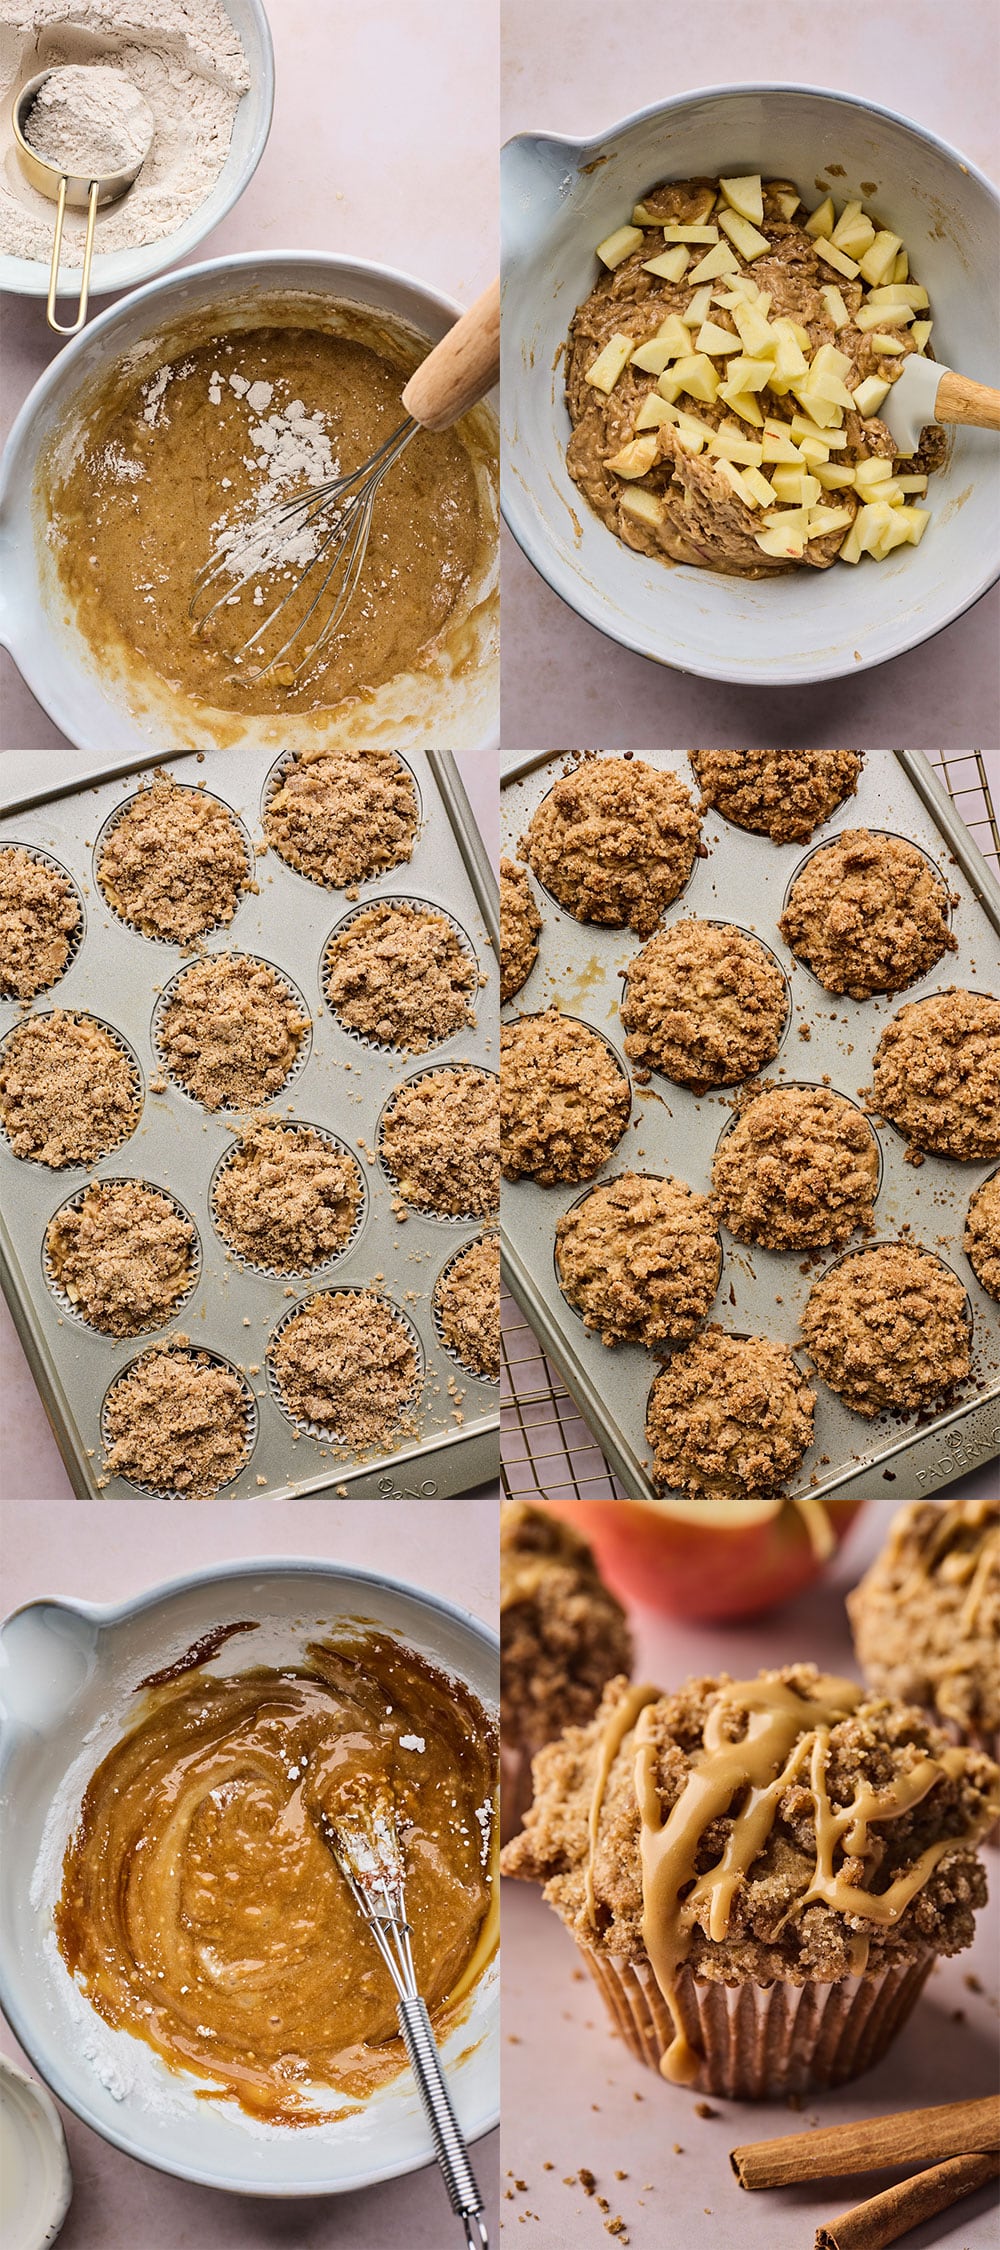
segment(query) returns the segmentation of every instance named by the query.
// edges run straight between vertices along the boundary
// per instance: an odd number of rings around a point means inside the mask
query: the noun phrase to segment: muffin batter
[[[1000,1301],[1000,1172],[983,1183],[970,1200],[964,1237],[964,1248],[978,1280],[988,1294]]]
[[[691,750],[689,757],[702,788],[702,809],[710,804],[735,825],[770,837],[775,844],[809,840],[816,829],[856,787],[863,763],[862,753],[849,750],[718,750]]]
[[[756,1072],[777,1053],[784,1032],[787,1004],[785,985],[775,960],[759,941],[731,925],[690,918],[656,934],[630,964],[621,1013],[626,1030],[625,1053],[644,1071],[656,1070],[696,1091],[738,1081]]]
[[[164,776],[143,787],[106,835],[97,868],[98,883],[107,901],[121,918],[151,937],[182,943],[209,929],[231,921],[244,889],[252,887],[246,848],[235,818],[225,805],[203,790],[181,786]]]
[[[925,999],[905,1004],[886,1026],[875,1054],[872,1099],[874,1108],[908,1137],[918,1163],[924,1151],[961,1160],[1000,1158],[1000,999],[952,986]]]
[[[812,1439],[815,1398],[786,1345],[760,1337],[736,1337],[713,1325],[669,1362],[653,1383],[647,1410],[646,1435],[652,1450],[652,1479],[660,1491],[683,1491],[695,1498],[740,1498],[777,1493],[798,1467]]]
[[[164,1324],[193,1281],[197,1242],[192,1222],[178,1213],[169,1197],[132,1178],[95,1181],[79,1203],[56,1212],[46,1231],[44,1253],[56,1286],[90,1325],[110,1335],[129,1336]]]
[[[854,1411],[870,1419],[887,1410],[911,1412],[940,1399],[968,1375],[971,1363],[971,1334],[966,1294],[956,1276],[937,1258],[916,1246],[903,1242],[878,1245],[842,1260],[813,1285],[801,1317],[801,1328],[814,1366],[826,1384]]]
[[[846,831],[812,855],[794,881],[778,927],[793,952],[827,990],[863,1001],[877,992],[895,992],[926,974],[948,949],[957,950],[948,919],[949,893],[921,851],[899,836],[860,829]]]
[[[67,967],[74,942],[81,928],[80,902],[68,879],[24,847],[13,846],[0,849],[0,996],[27,1000],[56,981]]]
[[[632,1341],[654,1351],[690,1339],[707,1315],[720,1280],[721,1252],[711,1204],[681,1181],[628,1172],[597,1186],[559,1220],[556,1230],[556,1272],[563,1293],[607,1346]]]
[[[651,934],[665,907],[679,895],[691,873],[699,836],[699,821],[689,794],[674,775],[636,758],[588,758],[558,779],[537,808],[520,847],[539,881],[578,921],[632,927],[641,937]]]
[[[313,881],[338,890],[371,878],[411,858],[420,815],[415,787],[408,770],[393,752],[383,749],[343,749],[325,746],[301,752],[279,773],[264,810],[264,830],[269,843],[284,861]]]
[[[277,625],[246,657],[238,653],[290,587],[299,567],[318,556],[322,523],[277,537],[264,521],[266,509],[361,464],[405,419],[399,400],[409,372],[364,343],[311,326],[275,324],[172,343],[163,365],[137,383],[120,364],[94,409],[69,467],[53,474],[49,505],[60,578],[83,633],[98,659],[135,659],[196,706],[246,714],[326,711],[430,660],[493,538],[470,453],[457,432],[418,433],[380,487],[357,592],[341,624],[301,677],[294,674],[311,634],[281,662],[277,654],[319,587],[321,572],[295,593]],[[216,592],[228,598],[199,631],[188,610],[198,573],[219,559],[225,567]],[[241,585],[234,543],[248,530],[253,539],[251,576]]]
[[[587,1025],[550,1007],[544,1014],[523,1017],[501,1028],[501,1130],[503,1178],[513,1180],[527,1174],[544,1185],[589,1179],[610,1155],[627,1126],[631,1100],[628,1078],[602,1038]]]
[[[441,2037],[496,1946],[495,1881],[489,1865],[496,1764],[495,1728],[471,1690],[383,1631],[345,1624],[282,1669],[261,1666],[224,1678],[207,1668],[200,1647],[148,1683],[133,1726],[106,1756],[86,1789],[77,1829],[66,1851],[55,1929],[66,1965],[102,2020],[148,2042],[172,2069],[210,2082],[215,2093],[269,2124],[305,2127],[328,2116],[330,2092],[362,2100],[406,2066],[389,1975],[316,1822],[325,1815],[335,1824],[380,1794],[391,1802],[402,1842],[417,1978]],[[219,1630],[208,1644],[254,1628],[247,1620]]]
[[[506,1002],[513,998],[525,982],[538,956],[538,934],[542,927],[542,918],[534,901],[526,868],[503,856],[500,862],[501,979],[501,1001]]]
[[[869,1225],[879,1176],[878,1147],[871,1127],[855,1105],[824,1086],[791,1086],[770,1089],[752,1099],[717,1147],[712,1169],[713,1188],[722,1219],[737,1239],[778,1251],[846,1241],[855,1227]]]
[[[475,1375],[497,1382],[500,1374],[500,1253],[498,1236],[492,1232],[471,1243],[437,1280],[434,1293],[434,1307],[444,1339],[461,1364]]]

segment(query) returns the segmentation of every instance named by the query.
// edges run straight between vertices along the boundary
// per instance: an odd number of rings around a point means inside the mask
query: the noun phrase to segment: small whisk
[[[499,281],[460,318],[411,376],[400,397],[407,417],[358,468],[276,502],[197,575],[189,612],[199,631],[254,578],[292,563],[293,574],[288,588],[237,652],[234,662],[243,663],[265,649],[281,619],[309,581],[311,599],[278,648],[260,663],[261,673],[289,687],[309,668],[343,621],[361,579],[378,488],[419,430],[446,430],[492,389],[499,372]],[[301,568],[294,569],[294,550],[301,533],[322,526],[315,550]]]
[[[406,1914],[404,1862],[393,1807],[388,1797],[383,1794],[333,1819],[321,1810],[315,1816],[318,1830],[335,1860],[376,1943],[398,1994],[397,2018],[434,2142],[435,2152],[454,2213],[464,2223],[466,2250],[490,2250],[483,2201],[470,2165],[466,2144],[454,2113],[426,2006],[419,1994],[411,1948],[411,1928]]]

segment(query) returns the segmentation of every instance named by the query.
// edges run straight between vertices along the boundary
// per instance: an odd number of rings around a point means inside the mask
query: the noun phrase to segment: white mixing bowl
[[[929,482],[930,523],[919,548],[898,548],[886,563],[801,570],[751,582],[685,566],[673,568],[627,549],[591,511],[567,473],[565,453],[571,427],[563,395],[562,347],[574,312],[594,286],[596,244],[631,215],[632,205],[660,179],[752,173],[790,177],[810,204],[828,183],[838,202],[858,198],[908,246],[913,272],[931,294],[934,355],[967,376],[995,385],[1000,377],[996,299],[1000,204],[990,183],[943,141],[903,117],[840,94],[805,87],[753,85],[699,90],[647,108],[588,143],[524,134],[502,152],[503,300],[503,511],[531,563],[568,604],[607,635],[646,656],[701,676],[754,685],[794,684],[855,674],[920,644],[968,609],[1000,575],[1000,442],[994,432],[966,430],[956,435],[947,466]]]
[[[319,253],[253,253],[211,260],[145,286],[101,315],[58,355],[32,389],[10,432],[0,468],[0,636],[39,702],[76,747],[104,755],[211,746],[235,740],[293,748],[316,744],[320,723],[330,739],[393,747],[447,743],[454,750],[496,747],[499,657],[494,564],[483,572],[471,617],[460,627],[460,655],[386,682],[370,696],[326,715],[224,716],[214,724],[177,700],[148,671],[137,688],[91,650],[70,613],[47,540],[46,501],[39,477],[47,447],[58,438],[61,453],[72,447],[93,396],[127,353],[158,366],[156,340],[208,306],[237,325],[251,325],[256,302],[284,295],[302,295],[357,308],[409,339],[415,359],[452,326],[462,307],[396,269]],[[482,443],[495,443],[493,409],[484,402],[470,417]]]
[[[227,158],[208,196],[176,231],[141,247],[109,253],[96,252],[92,262],[90,292],[92,298],[135,288],[192,253],[212,229],[221,223],[244,192],[258,166],[269,136],[274,100],[274,60],[271,33],[262,0],[222,0],[245,52],[251,84],[237,106]],[[49,261],[0,256],[0,289],[45,298],[49,284]],[[71,295],[80,269],[63,266],[62,287]],[[35,60],[34,70],[44,66]]]
[[[59,1886],[61,1860],[89,1777],[130,1723],[133,1688],[222,1622],[256,1617],[261,1629],[229,1643],[212,1662],[214,1673],[236,1673],[255,1663],[295,1663],[309,1642],[340,1618],[372,1620],[468,1684],[487,1708],[497,1709],[498,1637],[476,1619],[443,1600],[390,1579],[312,1559],[282,1558],[219,1566],[161,1586],[118,1608],[40,1600],[12,1614],[0,1629],[0,1804],[2,1808],[4,1881],[0,1895],[0,2002],[19,2040],[52,2091],[98,2133],[128,2154],[167,2172],[219,2189],[280,2197],[341,2192],[405,2173],[428,2163],[435,2153],[415,2084],[406,2071],[346,2120],[294,2131],[253,2123],[233,2103],[203,2100],[143,2042],[99,2024],[67,1973],[55,1946],[51,1911]],[[442,2050],[453,2098],[466,2138],[474,2139],[497,2123],[499,2080],[499,1966],[496,1955],[478,1981],[468,2016],[453,2029]]]

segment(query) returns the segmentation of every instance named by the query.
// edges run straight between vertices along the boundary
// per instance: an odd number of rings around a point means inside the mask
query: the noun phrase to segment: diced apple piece
[[[672,222],[663,224],[664,241],[668,244],[698,244],[702,245],[717,244],[720,239],[718,226],[713,222],[702,223]]]
[[[838,331],[850,324],[850,315],[840,290],[834,285],[822,286],[820,293],[829,316],[834,326]]]
[[[661,323],[656,335],[656,342],[669,342],[675,349],[675,356],[681,356],[693,350],[693,342],[690,327],[677,313],[670,313]]]
[[[892,463],[880,456],[873,456],[868,458],[863,458],[855,464],[855,480],[859,490],[866,496],[878,485],[892,480]]]
[[[855,316],[855,324],[863,333],[886,326],[900,326],[910,324],[914,318],[914,308],[904,304],[880,304],[873,306],[862,305]]]
[[[825,462],[828,458],[828,448],[825,437],[805,438],[800,441],[800,451],[802,460],[812,468],[816,462]]]
[[[731,391],[727,382],[719,385],[718,397],[724,400],[732,410],[751,426],[762,429],[764,417],[754,394],[750,392],[736,393]]]
[[[726,273],[739,272],[738,263],[734,252],[728,243],[719,242],[691,269],[687,278],[693,284],[711,281]]]
[[[726,178],[722,176],[719,183],[722,194],[730,209],[754,224],[759,226],[763,218],[763,201],[761,176],[757,174]]]
[[[642,201],[635,205],[632,213],[631,222],[633,226],[645,227],[654,226],[662,228],[667,222],[662,212],[657,213]]]
[[[657,336],[635,348],[631,357],[631,364],[642,372],[660,376],[670,361],[682,355],[668,340]]]
[[[918,545],[923,536],[930,518],[929,511],[923,510],[907,505],[900,513],[904,516],[907,522],[911,544]]]
[[[915,493],[926,493],[928,480],[926,475],[921,474],[899,476],[895,480],[897,487],[902,494]]]
[[[856,512],[854,522],[838,552],[838,561],[854,564],[859,564],[863,550],[862,546],[863,518],[866,512],[863,507]]]
[[[776,559],[794,561],[801,560],[804,554],[806,541],[804,536],[790,527],[774,526],[754,534],[755,542],[762,551]]]
[[[862,212],[845,227],[843,218],[831,237],[833,244],[845,254],[857,260],[873,243],[876,231],[874,225]]]
[[[908,279],[909,267],[907,252],[903,249],[897,255],[893,268],[892,279],[897,282],[904,282]]]
[[[719,379],[717,371],[707,355],[697,352],[676,362],[672,371],[673,379],[677,381],[679,388],[695,397],[711,404],[716,395]]]
[[[794,508],[772,510],[763,518],[766,528],[791,529],[805,540],[807,535],[809,510],[800,507]]]
[[[661,427],[676,420],[678,411],[672,404],[664,399],[655,390],[650,392],[642,402],[634,423],[634,431],[640,432]]]
[[[621,226],[598,245],[596,254],[609,269],[613,270],[643,245],[643,230],[634,226]]]
[[[812,467],[812,473],[820,483],[823,489],[835,490],[853,486],[855,482],[853,467],[843,467],[828,463],[815,462]]]
[[[878,414],[889,392],[890,384],[879,377],[871,376],[863,381],[852,394],[855,408],[865,419]]]
[[[633,338],[617,332],[610,338],[588,370],[585,379],[591,386],[608,396],[613,390],[631,356],[633,348]]]
[[[846,529],[852,521],[852,511],[846,508],[839,508],[827,506],[815,506],[811,509],[808,529],[809,539],[821,538],[838,529]]]
[[[849,279],[857,278],[859,271],[859,264],[827,240],[821,238],[816,241],[816,253],[819,258]]]
[[[878,331],[872,331],[870,337],[871,346],[883,357],[893,357],[902,356],[905,351],[905,344],[898,334]]]
[[[770,326],[759,306],[737,301],[732,308],[732,317],[747,354],[752,357],[775,357],[777,352],[777,341]]]
[[[712,294],[710,286],[706,285],[696,290],[682,316],[687,326],[693,330],[704,320],[710,316]]]
[[[821,488],[817,480],[802,469],[784,465],[777,465],[772,472],[773,494],[782,504],[810,507],[819,501]]]
[[[817,372],[812,367],[808,375],[800,384],[793,386],[794,392],[809,413],[813,412],[818,401],[838,407],[843,411],[852,411],[853,397],[839,375],[823,371]],[[816,420],[823,419],[817,415]]]
[[[717,323],[707,320],[701,326],[695,338],[695,350],[714,357],[738,354],[742,351],[741,338],[729,330],[724,329]]]
[[[796,195],[789,192],[779,192],[775,199],[782,216],[786,221],[790,221],[800,206],[801,199]]]
[[[725,457],[716,461],[716,472],[736,493],[746,506],[756,509],[762,504],[760,499],[749,483],[746,475]]]
[[[802,456],[789,435],[787,425],[777,425],[769,420],[765,422],[764,436],[762,443],[764,463],[790,463],[798,467],[802,466]]]
[[[845,449],[847,444],[846,434],[831,428],[820,429],[809,416],[796,414],[792,419],[790,427],[793,439],[800,441],[811,438],[820,438],[830,449]]]
[[[615,474],[627,479],[638,479],[647,474],[656,460],[658,451],[658,437],[654,434],[633,438],[614,456],[608,458],[605,465]]]
[[[749,263],[771,249],[770,242],[749,219],[731,209],[719,213],[719,225],[742,257]]]
[[[647,528],[655,530],[662,525],[665,514],[664,506],[656,495],[644,489],[628,487],[620,494],[620,508],[622,512]]]
[[[750,438],[733,423],[724,422],[709,441],[708,451],[747,466],[760,466],[763,458],[761,441]]]
[[[888,279],[890,272],[894,270],[896,257],[902,246],[901,238],[884,229],[876,234],[874,242],[859,261],[860,270],[865,280],[873,285],[880,285]]]
[[[852,363],[850,357],[832,344],[827,343],[820,346],[813,356],[810,367],[810,375],[831,374],[843,379],[850,370]]]
[[[690,252],[681,244],[644,262],[641,270],[651,273],[654,277],[676,284],[681,281],[690,262]]]
[[[793,394],[808,415],[817,424],[821,435],[829,428],[835,428],[842,419],[844,409],[837,403],[824,397],[821,388],[812,389],[804,382],[798,382],[791,386]]]
[[[730,361],[727,368],[727,385],[734,396],[748,391],[755,393],[762,391],[768,384],[772,371],[771,360],[757,359],[746,356],[741,356]]]
[[[866,294],[865,304],[869,306],[881,304],[908,304],[916,310],[926,310],[929,303],[927,292],[922,286],[910,283],[899,283],[894,281],[879,288],[873,288]]]
[[[766,509],[771,509],[775,496],[771,485],[757,466],[749,466],[743,470],[744,482],[748,490],[754,495],[759,506]]]
[[[815,238],[827,238],[835,224],[835,208],[832,196],[827,196],[813,211],[805,223],[805,231]]]
[[[931,320],[914,322],[910,331],[918,352],[923,352],[929,340],[933,324]]]

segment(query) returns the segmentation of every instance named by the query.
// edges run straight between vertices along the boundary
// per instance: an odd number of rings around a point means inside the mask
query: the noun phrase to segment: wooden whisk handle
[[[944,374],[939,385],[935,405],[935,418],[938,423],[964,425],[1000,430],[1000,392],[950,371]]]
[[[411,417],[430,431],[448,428],[490,391],[499,376],[500,286],[497,279],[457,321],[414,372],[402,393],[402,404]]]

